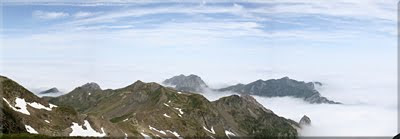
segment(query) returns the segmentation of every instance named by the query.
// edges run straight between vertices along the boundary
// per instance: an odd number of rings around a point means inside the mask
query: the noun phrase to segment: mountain
[[[304,115],[299,122],[299,125],[303,126],[307,126],[311,125],[311,120],[308,116]]]
[[[318,104],[322,103],[335,104],[340,104],[339,102],[335,102],[327,99],[327,98],[321,96],[319,92],[315,89],[315,85],[321,86],[323,84],[319,82],[308,82],[308,83],[301,81],[297,81],[286,77],[279,79],[274,79],[263,81],[265,80],[258,80],[248,84],[239,84],[232,86],[220,89],[217,91],[231,91],[243,94],[255,95],[259,96],[272,97],[280,97],[289,96],[297,98],[301,98],[306,101],[310,103],[314,103]]]
[[[211,102],[201,95],[184,91],[180,92],[172,88],[162,86],[156,83],[146,83],[139,81],[123,88],[102,90],[96,83],[89,83],[76,88],[69,93],[58,97],[48,97],[50,102],[35,95],[17,83],[0,75],[0,91],[2,95],[3,105],[1,105],[1,129],[6,137],[24,137],[31,134],[37,134],[47,136],[56,136],[60,137],[67,136],[123,137],[149,137],[172,138],[204,138],[257,137],[264,138],[271,137],[296,138],[300,128],[299,124],[289,119],[280,117],[264,107],[253,98],[247,95],[238,96],[238,95],[227,96]]]
[[[178,76],[175,76],[162,82],[164,84],[170,86],[174,86],[176,90],[182,91],[201,92],[203,91],[203,88],[207,88],[208,87],[206,84],[199,76],[191,74],[191,75],[186,76],[182,74]]]
[[[44,99],[51,101],[60,105],[66,105],[70,106],[74,108],[78,111],[82,111],[83,109],[87,109],[93,105],[96,105],[97,101],[101,98],[96,97],[99,96],[99,93],[103,92],[103,91],[97,83],[91,82],[92,83],[87,83],[81,86],[76,88],[69,93],[67,94],[56,97],[45,97]],[[88,97],[92,95],[95,97]],[[77,103],[77,102],[81,102],[82,103]]]
[[[162,86],[156,83],[145,83],[141,81],[137,81],[129,86],[114,90],[110,89],[106,90],[91,90],[81,87],[77,88],[65,95],[50,99],[50,102],[59,105],[65,105],[74,107],[81,113],[101,117],[111,122],[130,136],[143,136],[160,137],[164,138],[169,137],[208,137],[213,138],[239,136],[237,137],[247,137],[286,137],[295,138],[297,135],[298,123],[278,116],[271,111],[265,108],[250,96],[241,96],[233,95],[211,102],[199,94],[183,91],[178,91],[172,88]]]
[[[60,91],[56,88],[53,88],[46,90],[39,93],[40,94],[51,94],[60,93]]]
[[[3,76],[0,76],[0,91],[2,98],[2,105],[0,105],[1,113],[1,130],[5,137],[11,134],[18,134],[10,137],[18,137],[18,135],[34,134],[38,134],[50,136],[104,136],[118,136],[124,134],[110,122],[99,117],[91,115],[80,114],[70,107],[53,105],[45,100],[40,98],[17,83]]]

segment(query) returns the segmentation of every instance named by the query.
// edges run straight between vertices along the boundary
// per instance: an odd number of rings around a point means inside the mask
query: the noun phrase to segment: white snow
[[[89,95],[91,95],[90,91],[88,94]]]
[[[184,139],[181,137],[180,136],[177,132],[173,132],[169,130],[165,130],[168,132],[172,134],[178,138],[180,139]]]
[[[55,107],[59,107],[50,103],[49,104],[49,105],[51,109]]]
[[[51,123],[47,120],[43,120],[47,123]]]
[[[203,125],[204,130],[208,131],[210,133],[215,134],[215,132],[213,128],[213,127],[212,125],[211,130],[209,130],[204,126]]]
[[[236,136],[234,133],[227,130],[225,130],[225,133],[228,138],[231,138],[228,136]]]
[[[163,103],[165,106],[169,107],[169,105],[165,103]]]
[[[168,103],[171,103],[171,100],[169,100]]]
[[[141,132],[139,133],[145,138],[150,138],[150,139],[152,138],[148,135]]]
[[[124,132],[125,138],[126,139],[127,139],[128,135],[125,133]]]
[[[96,131],[91,127],[90,123],[86,120],[84,122],[84,126],[87,128],[85,129],[77,123],[73,122],[71,128],[72,128],[72,132],[68,135],[73,136],[87,136],[102,137],[106,136],[106,132],[105,134],[103,127],[102,129],[101,127],[102,133],[100,133]]]
[[[28,132],[32,134],[38,134],[38,132],[30,126],[29,125],[25,125],[25,127],[27,131]]]
[[[53,110],[49,107],[46,107],[43,105],[39,103],[33,102],[31,103],[26,103],[29,105],[34,108],[39,109],[44,109],[48,111],[49,111]]]
[[[183,115],[183,113],[182,109],[178,108],[173,108],[179,111],[181,115],[182,113]]]
[[[151,127],[149,124],[149,129],[152,130],[156,131],[165,135],[166,135],[166,132],[165,132],[161,130],[155,129],[157,128]]]
[[[51,106],[47,107],[39,103],[35,102],[30,103],[25,101],[25,99],[16,97],[15,104],[16,102],[15,107],[10,104],[7,100],[8,99],[3,98],[4,101],[14,110],[18,112],[20,112],[27,115],[30,115],[30,113],[27,109],[27,105],[28,105],[36,109],[44,109],[48,111],[51,111],[53,107],[57,107],[56,105],[50,104],[49,105]]]
[[[179,94],[181,94],[181,92],[176,92]]]
[[[124,122],[130,119],[128,118],[126,119],[124,119],[123,122]]]
[[[16,103],[15,107],[10,104],[7,100],[8,99],[3,98],[4,101],[15,111],[28,115],[30,115],[29,111],[27,110],[26,103],[24,99],[16,98]],[[19,109],[15,108],[18,107],[19,107]]]
[[[168,118],[172,118],[170,116],[165,113],[164,113],[163,117],[164,116]]]

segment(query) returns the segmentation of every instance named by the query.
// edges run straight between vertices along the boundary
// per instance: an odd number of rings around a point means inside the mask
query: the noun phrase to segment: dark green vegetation
[[[239,84],[224,88],[218,90],[221,91],[231,91],[243,94],[255,95],[269,97],[280,97],[289,96],[297,98],[301,98],[306,101],[310,103],[316,103],[318,104],[323,103],[336,104],[340,104],[339,102],[335,102],[327,99],[327,98],[321,96],[319,92],[315,89],[315,85],[323,85],[318,82],[311,82],[307,83],[290,79],[287,77],[283,77],[285,78],[266,80],[267,81],[260,80],[247,84]]]
[[[39,98],[16,83],[4,77],[0,79],[2,85],[1,90],[4,98],[14,104],[15,97],[24,98],[28,102],[37,102],[45,106],[49,106],[49,102],[58,106],[49,111],[27,107],[31,115],[26,115],[10,109],[4,101],[2,111],[6,116],[7,123],[3,129],[7,133],[27,133],[24,125],[30,125],[41,134],[52,136],[68,136],[71,131],[71,126],[73,122],[82,125],[84,120],[88,120],[90,124],[97,132],[101,132],[100,128],[103,128],[107,136],[122,137],[126,135],[134,137],[141,137],[145,134],[154,137],[199,137],[226,138],[228,131],[234,134],[228,136],[247,137],[272,137],[295,138],[299,127],[296,122],[278,116],[271,111],[265,108],[250,96],[240,96],[234,95],[222,98],[216,101],[211,102],[201,95],[182,91],[182,93],[172,88],[164,87],[156,83],[146,83],[138,81],[126,87],[113,90],[112,89],[102,90],[96,83],[90,83],[77,88],[65,95],[53,98],[48,96],[44,99]],[[49,119],[50,123],[43,122]]]

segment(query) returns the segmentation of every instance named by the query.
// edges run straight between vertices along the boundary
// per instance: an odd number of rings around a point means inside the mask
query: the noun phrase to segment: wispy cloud
[[[51,12],[41,11],[37,10],[39,11],[34,11],[32,14],[33,17],[41,19],[55,19],[67,17],[69,16],[69,13],[61,12]]]

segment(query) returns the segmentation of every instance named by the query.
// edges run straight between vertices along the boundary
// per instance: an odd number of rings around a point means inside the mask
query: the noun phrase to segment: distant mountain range
[[[230,91],[242,94],[261,96],[268,97],[283,97],[288,96],[302,99],[307,102],[314,104],[328,103],[329,104],[341,104],[340,102],[336,102],[328,99],[324,97],[316,90],[316,86],[322,86],[323,84],[319,82],[308,82],[298,81],[285,77],[280,79],[260,80],[255,81],[248,84],[239,84],[219,89],[213,89],[213,90],[222,92],[226,91]],[[209,88],[206,84],[199,76],[195,75],[191,75],[187,76],[183,75],[179,75],[166,80],[162,83],[170,85],[174,85],[176,90],[182,90],[196,92],[202,92],[204,88]]]
[[[207,138],[252,137],[266,138],[271,137],[296,138],[300,127],[298,123],[275,114],[270,110],[265,108],[249,95],[234,95],[221,98],[215,101],[210,101],[201,95],[185,91],[180,91],[154,83],[146,83],[139,81],[123,88],[102,90],[96,83],[89,83],[76,88],[68,94],[56,97],[38,97],[17,83],[0,75],[0,81],[3,104],[1,110],[3,116],[1,129],[6,138],[10,133],[19,135],[23,133],[38,134],[46,136],[94,136],[101,137],[105,136],[112,137],[145,137],[178,138],[190,137]]]

